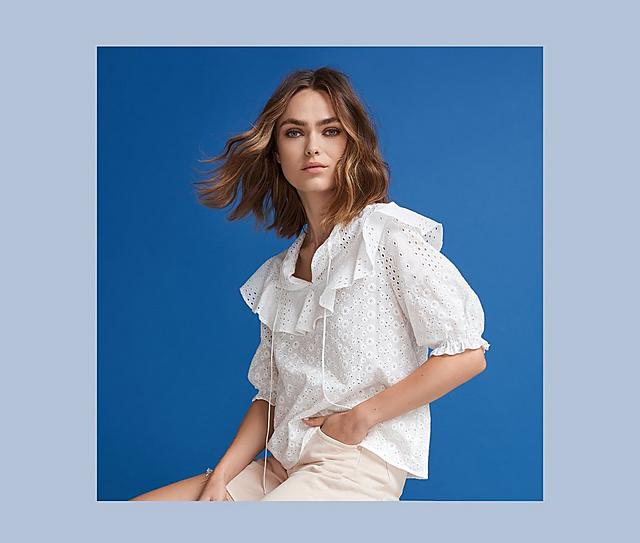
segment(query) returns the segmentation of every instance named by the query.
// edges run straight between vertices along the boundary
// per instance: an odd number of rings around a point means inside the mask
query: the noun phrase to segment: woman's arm
[[[483,349],[479,348],[452,355],[432,356],[423,364],[406,377],[393,385],[354,407],[354,416],[368,428],[383,421],[396,417],[433,401],[443,396],[455,388],[479,374],[486,368],[486,364]]]
[[[352,444],[361,442],[373,425],[403,414],[435,400],[482,372],[487,367],[483,349],[479,348],[452,355],[432,356],[424,363],[405,378],[345,412],[303,419],[309,426],[322,426],[327,419],[327,424],[322,428],[333,437],[341,441]]]
[[[245,415],[231,444],[216,466],[210,477],[221,478],[227,484],[246,467],[265,446],[265,438],[267,427],[268,401],[259,399],[252,402]],[[269,426],[269,438],[273,432],[273,421],[275,408],[271,405],[271,420]]]

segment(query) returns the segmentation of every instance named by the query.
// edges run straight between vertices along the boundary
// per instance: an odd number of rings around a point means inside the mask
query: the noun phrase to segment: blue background
[[[428,481],[408,480],[403,500],[542,500],[542,47],[448,47],[98,48],[98,55],[98,500],[121,500],[213,467],[230,443],[254,392],[245,375],[259,339],[258,321],[244,303],[237,289],[264,260],[292,243],[255,230],[252,219],[229,223],[224,210],[210,210],[198,204],[192,187],[200,159],[218,153],[229,136],[247,129],[283,76],[294,69],[328,65],[346,71],[377,126],[384,158],[391,166],[391,199],[444,224],[444,252],[458,267],[480,297],[485,310],[488,369],[481,375],[432,404],[432,431]]]

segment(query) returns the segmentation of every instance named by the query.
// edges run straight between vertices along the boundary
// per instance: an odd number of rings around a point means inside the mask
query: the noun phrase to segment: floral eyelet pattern
[[[427,359],[427,355],[456,354],[468,349],[490,349],[484,337],[484,314],[479,298],[452,262],[441,253],[443,229],[440,223],[394,203],[369,204],[349,225],[335,227],[326,241],[317,249],[312,261],[313,282],[299,282],[293,275],[304,233],[286,250],[268,259],[240,288],[243,299],[260,320],[260,341],[248,369],[248,379],[258,392],[253,399],[270,400],[275,409],[273,433],[268,444],[269,449],[286,469],[291,469],[299,459],[308,432],[313,431],[301,419],[306,416],[326,415],[337,411],[335,403],[351,408],[408,376]],[[359,445],[373,452],[395,467],[406,471],[408,478],[427,479],[430,436],[430,415],[429,404],[395,418],[375,425]],[[323,323],[327,312],[323,376],[321,366]]]

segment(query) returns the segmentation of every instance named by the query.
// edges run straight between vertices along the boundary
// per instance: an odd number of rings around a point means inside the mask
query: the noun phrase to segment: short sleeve
[[[275,406],[276,402],[276,384],[278,381],[278,372],[274,361],[273,368],[271,368],[271,351],[272,333],[268,326],[260,321],[260,342],[251,361],[248,373],[248,381],[255,387],[258,392],[252,399],[252,402],[259,399],[263,399]]]
[[[442,224],[434,222],[434,229],[430,232],[424,232],[399,222],[388,230],[383,243],[387,276],[393,287],[398,301],[412,329],[417,345],[430,348],[432,356],[461,353],[468,349],[476,349],[482,347],[485,352],[491,346],[482,336],[484,329],[484,314],[479,298],[453,263],[439,251],[441,246]]]

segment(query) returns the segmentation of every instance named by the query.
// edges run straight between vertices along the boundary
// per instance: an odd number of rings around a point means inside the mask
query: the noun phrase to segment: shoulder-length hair
[[[255,214],[258,225],[264,224],[268,215],[273,214],[273,220],[266,230],[276,229],[277,236],[288,238],[300,234],[307,223],[306,213],[296,189],[287,181],[276,158],[277,121],[283,115],[290,100],[299,91],[306,88],[326,92],[347,135],[346,148],[335,169],[335,193],[320,226],[325,229],[338,224],[347,224],[358,215],[363,208],[372,203],[388,202],[389,166],[381,157],[376,132],[364,106],[354,91],[348,78],[343,72],[327,67],[322,67],[315,70],[298,70],[287,75],[269,99],[251,129],[230,138],[226,143],[222,154],[200,161],[206,163],[223,162],[214,169],[204,172],[208,177],[195,183],[199,203],[211,208],[224,208],[236,199],[241,188],[241,197],[237,206],[228,216],[228,220],[237,220],[251,213]]]

